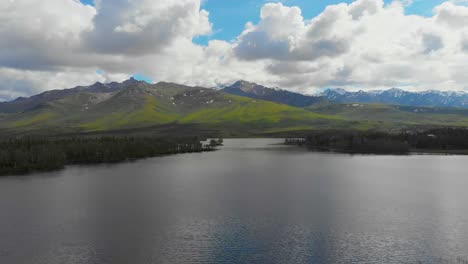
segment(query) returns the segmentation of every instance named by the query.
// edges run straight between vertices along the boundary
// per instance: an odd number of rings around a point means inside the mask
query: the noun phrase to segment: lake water
[[[21,177],[0,178],[0,264],[66,264],[215,263],[463,263],[468,260],[468,156],[356,156],[307,152],[301,148],[271,145],[282,141],[272,139],[225,140],[225,146],[218,152],[178,155],[144,160],[128,163],[94,166],[71,166],[62,171]]]

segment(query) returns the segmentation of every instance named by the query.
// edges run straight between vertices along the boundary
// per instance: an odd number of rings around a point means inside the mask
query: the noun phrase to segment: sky
[[[209,40],[214,39],[220,39],[228,41],[236,38],[244,29],[245,24],[250,21],[258,22],[260,18],[260,10],[265,3],[275,1],[255,0],[206,0],[202,2],[202,8],[210,12],[210,19],[213,24],[213,29],[214,33],[207,36],[200,36],[195,38],[194,42],[201,45],[206,45]],[[304,17],[311,18],[320,14],[327,6],[342,3],[352,3],[352,0],[342,1],[344,0],[322,0],[318,1],[308,0],[282,0],[281,3],[292,6],[297,6],[301,8]],[[407,5],[405,12],[408,14],[416,14],[426,16],[432,15],[433,8],[438,5],[444,2],[444,0],[415,0],[411,5]],[[94,0],[81,0],[82,3],[94,6]],[[387,4],[393,2],[390,0],[383,1]]]
[[[275,1],[253,0],[8,0],[0,2],[0,100],[11,100],[20,96],[28,96],[52,89],[60,89],[99,82],[122,81],[130,77],[151,82],[166,81],[210,87],[229,84],[241,79],[308,94],[331,87],[353,90],[370,90],[397,87],[409,90],[468,90],[468,0],[289,0]]]

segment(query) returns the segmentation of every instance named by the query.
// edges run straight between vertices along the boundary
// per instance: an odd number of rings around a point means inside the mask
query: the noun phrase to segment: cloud
[[[85,6],[78,2],[70,0],[49,0],[45,1],[29,0],[16,0],[14,1],[3,1],[0,7],[0,66],[21,69],[34,69],[53,68],[63,64],[68,64],[75,56],[71,55],[80,48],[81,33],[87,31],[92,30],[92,19],[95,14],[95,10],[91,7]]]
[[[97,14],[93,20],[94,31],[84,32],[85,40],[90,49],[102,53],[112,53],[130,55],[139,55],[158,52],[179,38],[191,39],[196,36],[203,35],[211,33],[211,25],[208,18],[209,14],[204,10],[200,10],[201,1],[195,0],[180,0],[176,1],[164,0],[152,1],[154,0],[136,0],[132,1],[124,0],[101,0],[96,2],[97,10]]]
[[[344,15],[339,8],[328,8],[323,14],[312,21],[305,21],[298,7],[287,7],[280,3],[277,4],[269,3],[262,8],[261,15],[261,22],[257,25],[249,24],[246,29],[241,35],[235,48],[235,52],[238,57],[245,60],[269,59],[305,61],[314,60],[323,57],[333,57],[345,53],[349,48],[349,44],[348,39],[350,32],[340,31],[333,30],[341,25],[336,24],[337,20],[329,18]]]
[[[461,5],[457,5],[456,3],[448,1],[441,4],[434,9],[436,13],[435,18],[438,23],[442,23],[452,27],[459,28],[468,26],[468,7]]]
[[[233,82],[238,79],[246,79],[270,86],[276,86],[309,93],[315,89],[332,86],[353,89],[368,89],[398,87],[410,89],[434,89],[455,90],[467,88],[466,70],[468,66],[468,7],[461,2],[449,1],[435,7],[432,17],[405,14],[405,6],[411,1],[394,1],[386,5],[382,0],[361,0],[329,6],[316,17],[305,18],[300,8],[279,3],[266,3],[261,7],[259,22],[247,23],[245,29],[234,41],[212,40],[205,46],[194,44],[193,37],[212,34],[210,14],[201,7],[202,0],[97,0],[95,6],[84,5],[76,0],[6,0],[0,6],[0,101],[20,96],[28,96],[45,90],[71,87],[99,81],[119,81],[136,73],[144,74],[157,81],[170,81],[192,85],[212,86]],[[106,74],[97,74],[100,69]]]
[[[90,69],[63,69],[60,71],[54,71],[20,70],[8,68],[0,68],[0,101],[16,99],[17,97],[34,95],[47,89],[62,89],[82,85],[88,85],[97,81],[106,82],[113,80],[118,81],[122,81],[129,78],[129,75],[123,74],[99,74]]]
[[[386,5],[382,0],[358,0],[350,4],[329,5],[321,14],[309,20],[303,18],[298,8],[285,6],[280,3],[267,4],[263,7],[261,19],[258,24],[248,24],[244,32],[240,35],[235,47],[235,54],[239,59],[247,61],[267,61],[265,69],[268,74],[275,76],[279,84],[297,90],[310,91],[316,88],[338,86],[353,89],[372,89],[396,86],[412,89],[464,89],[468,88],[459,73],[459,68],[466,68],[468,48],[468,7],[451,2],[446,2],[434,8],[434,16],[428,17],[413,15],[406,15],[404,9],[408,2],[396,1]]]
[[[192,37],[211,33],[211,25],[208,18],[208,12],[200,8],[202,0],[182,0],[178,1],[166,0],[97,0],[95,7],[83,4],[76,0],[8,0],[0,5],[0,68],[2,72],[0,83],[2,98],[10,98],[18,95],[25,96],[45,90],[69,87],[88,81],[102,80],[103,76],[96,74],[96,70],[100,69],[108,73],[105,80],[113,82],[115,76],[129,76],[137,72],[147,72],[161,80],[169,77],[162,74],[156,73],[155,69],[166,69],[172,62],[168,59],[165,65],[154,67],[156,60],[172,57],[180,57],[178,53],[186,55],[187,60],[194,56],[200,57],[202,48],[192,43]],[[181,69],[180,65],[174,65],[172,74],[176,76],[177,69]],[[81,80],[75,76],[84,76]],[[61,78],[62,74],[69,78]]]

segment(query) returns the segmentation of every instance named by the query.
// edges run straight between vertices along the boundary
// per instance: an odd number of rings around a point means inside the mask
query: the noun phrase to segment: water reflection
[[[419,263],[438,263],[443,260],[452,260],[457,264],[457,257],[468,259],[468,208],[463,204],[468,198],[464,188],[468,182],[463,166],[468,158],[459,156],[355,156],[306,152],[301,149],[271,144],[278,140],[226,140],[223,150],[216,152],[172,156],[114,165],[68,167],[65,171],[39,176],[0,179],[0,210],[5,213],[0,219],[0,263],[240,263]]]

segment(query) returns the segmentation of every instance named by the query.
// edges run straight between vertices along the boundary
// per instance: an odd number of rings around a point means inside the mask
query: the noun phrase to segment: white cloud
[[[88,85],[98,81],[102,82],[121,81],[129,78],[131,76],[124,74],[99,74],[95,72],[95,70],[89,68],[77,69],[63,69],[59,71],[42,71],[20,70],[8,68],[0,68],[0,91],[0,101],[16,99],[17,97],[33,95],[48,89],[62,89],[82,85]]]
[[[287,7],[280,4],[269,3],[262,8],[261,15],[261,22],[257,25],[249,25],[239,38],[235,51],[237,56],[245,60],[268,59],[266,58],[281,60],[313,60],[322,57],[333,57],[346,52],[350,46],[347,41],[352,33],[344,30],[337,31],[333,28],[341,26],[335,23],[340,20],[330,19],[330,17],[339,17],[344,15],[338,6],[330,7],[320,16],[311,22],[305,21],[301,14],[301,10],[296,7]]]
[[[101,0],[97,2],[97,14],[94,18],[94,30],[89,32],[84,36],[90,47],[101,53],[115,53],[129,55],[129,54],[140,55],[152,52],[157,52],[169,45],[179,38],[191,39],[196,36],[211,33],[211,25],[208,18],[208,12],[204,10],[200,10],[200,0],[180,0],[176,1],[166,0],[135,0],[131,1],[125,0]]]
[[[173,64],[169,56],[177,56],[182,65],[172,65],[175,77],[178,70],[187,70],[178,53],[185,54],[187,60],[194,56],[200,57],[199,52],[202,48],[192,43],[192,37],[211,33],[211,25],[208,18],[208,12],[200,9],[201,0],[182,0],[178,1],[166,0],[96,0],[96,8],[83,4],[76,0],[9,0],[0,4],[0,47],[1,91],[0,98],[7,99],[20,95],[25,96],[45,90],[69,87],[87,82],[101,80],[103,76],[95,73],[98,68],[109,74],[107,80],[114,80],[110,76],[129,76],[136,72],[146,72],[159,79],[170,77],[169,73],[160,75],[155,69],[165,70]],[[158,59],[168,58],[165,65],[160,65]],[[84,78],[74,78],[81,75]]]
[[[247,61],[256,60],[267,61],[266,71],[277,78],[279,85],[305,91],[320,87],[336,86],[359,89],[386,88],[396,86],[412,89],[468,89],[465,80],[461,75],[459,69],[466,69],[468,49],[468,8],[449,1],[435,8],[433,17],[425,17],[405,14],[403,6],[409,2],[394,1],[386,6],[382,0],[359,0],[349,4],[331,5],[318,16],[310,20],[304,19],[297,8],[285,6],[281,3],[264,5],[261,21],[257,25],[250,24],[239,38],[235,48],[236,54],[239,58]]]
[[[62,64],[67,64],[74,58],[73,54],[80,46],[81,33],[92,29],[91,21],[95,13],[94,9],[71,0],[49,0],[45,1],[31,0],[16,0],[12,1],[3,1],[0,5],[0,66],[22,69],[52,68]]]
[[[141,73],[156,79],[194,85],[210,86],[245,79],[268,85],[309,92],[316,88],[335,86],[353,89],[365,89],[386,88],[395,86],[413,89],[467,89],[468,47],[468,8],[462,2],[448,1],[434,8],[432,18],[405,14],[404,9],[412,1],[396,1],[386,5],[382,0],[358,0],[350,4],[331,5],[315,18],[304,18],[300,8],[277,3],[266,3],[261,10],[261,19],[257,24],[249,23],[235,41],[211,40],[207,46],[195,45],[192,40],[195,36],[212,34],[212,27],[208,12],[201,9],[201,0],[97,0],[96,7],[86,6],[75,0],[7,0],[0,3],[0,100],[29,95],[45,90],[70,87],[100,81],[121,80],[135,73]],[[96,74],[97,69],[103,70],[105,74]]]
[[[444,23],[449,26],[456,27],[454,28],[466,27],[468,24],[468,7],[456,4],[456,2],[450,2],[450,1],[441,4],[435,8],[436,15],[435,16],[436,20],[440,23]]]

